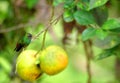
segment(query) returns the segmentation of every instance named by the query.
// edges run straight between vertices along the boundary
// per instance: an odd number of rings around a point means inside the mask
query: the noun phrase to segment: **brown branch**
[[[37,51],[37,53],[33,56],[36,56],[40,51],[44,49],[45,41],[46,34],[49,28],[51,28],[52,25],[57,23],[60,18],[61,17],[63,13],[62,14],[50,22],[46,28],[38,33],[32,40],[32,41],[38,37],[38,36],[44,32],[43,41],[42,40],[42,45],[41,49]]]
[[[31,19],[28,23],[24,24],[20,24],[16,26],[11,27],[6,29],[2,29],[1,28],[0,33],[6,33],[12,31],[14,31],[20,29],[25,28],[29,26],[37,26],[39,24],[39,20],[35,21],[31,21]],[[36,38],[49,28],[52,24],[56,24],[58,20],[62,15],[64,13],[61,13],[61,15],[57,17],[57,18],[50,22],[46,28],[38,33],[32,40],[36,39]]]
[[[92,79],[91,71],[90,58],[91,54],[90,54],[88,46],[89,46],[89,42],[88,41],[84,41],[86,42],[83,42],[84,46],[84,48],[86,56],[87,61],[85,62],[87,62],[86,65],[88,76],[88,78],[87,83],[91,83],[91,77]]]
[[[44,33],[43,38],[41,49],[42,51],[44,49],[45,43],[46,34],[48,30],[47,28]]]
[[[47,28],[44,33],[43,38],[41,49],[40,48],[34,56],[36,56],[40,51],[44,49],[45,43],[46,34],[48,30]]]
[[[26,25],[22,24],[19,24],[18,26],[14,26],[6,29],[2,29],[1,28],[0,33],[5,33],[16,30],[23,28],[26,28],[24,26]]]
[[[34,36],[32,40],[33,40],[39,37],[39,35],[40,35],[48,29],[54,24],[56,24],[62,15],[63,13],[62,14],[50,22],[47,27]]]
[[[1,28],[0,33],[5,33],[13,31],[20,29],[25,28],[29,26],[37,26],[40,22],[40,21],[35,19],[34,21],[32,20],[31,19],[28,23],[24,24],[22,23],[18,25],[4,29],[2,29]]]

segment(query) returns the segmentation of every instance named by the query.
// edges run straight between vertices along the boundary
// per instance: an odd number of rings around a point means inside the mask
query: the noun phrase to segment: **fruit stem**
[[[44,49],[45,43],[46,34],[48,30],[47,28],[44,33],[43,38],[41,49],[40,48],[34,56],[36,57],[37,54]]]
[[[48,30],[47,28],[44,33],[42,44],[41,49],[42,51],[44,49],[45,43],[46,34]]]

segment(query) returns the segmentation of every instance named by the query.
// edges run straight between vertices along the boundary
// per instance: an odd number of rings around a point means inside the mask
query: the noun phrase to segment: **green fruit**
[[[48,47],[41,52],[40,55],[40,66],[42,71],[49,75],[53,75],[57,74],[63,70],[64,69],[65,69],[68,63],[68,57],[65,51],[63,51],[65,50],[58,46],[50,46]]]
[[[18,57],[16,63],[16,71],[17,73],[22,79],[30,81],[34,81],[35,80],[39,77],[40,77],[40,76],[42,73],[40,68],[36,63],[38,54],[36,57],[35,55],[37,51],[31,50],[25,50],[27,51],[23,51]]]

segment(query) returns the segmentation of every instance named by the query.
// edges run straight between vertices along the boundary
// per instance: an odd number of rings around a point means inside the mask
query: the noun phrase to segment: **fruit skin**
[[[48,47],[41,52],[43,53],[40,53],[40,62],[41,70],[45,73],[49,75],[53,75],[57,74],[63,70],[64,69],[65,69],[68,63],[68,57],[65,51],[63,51],[65,50],[58,46],[50,46]]]
[[[41,67],[38,67],[36,63],[37,57],[39,55],[35,56],[35,55],[37,51],[31,50],[25,50],[27,51],[23,51],[18,57],[16,63],[16,71],[19,76],[23,79],[29,81],[33,81],[37,79],[37,78],[41,76],[42,72],[40,68]]]

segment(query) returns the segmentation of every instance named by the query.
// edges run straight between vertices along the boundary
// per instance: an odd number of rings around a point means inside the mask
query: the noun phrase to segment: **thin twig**
[[[45,43],[46,34],[48,30],[47,28],[44,33],[43,38],[41,49],[39,49],[35,55],[33,56],[35,56],[41,51],[44,49]]]
[[[47,28],[44,33],[43,38],[41,49],[42,51],[44,49],[45,43],[46,34],[48,30]]]
[[[44,32],[44,34],[42,44],[41,49],[37,51],[37,53],[33,56],[36,56],[40,51],[44,49],[45,42],[46,34],[48,30],[52,25],[57,23],[59,18],[63,15],[61,13],[61,15],[57,17],[57,18],[50,22],[48,26],[43,30],[38,33],[32,40],[32,41],[38,37],[38,36]]]
[[[19,24],[18,26],[14,26],[6,29],[2,29],[1,28],[0,33],[5,33],[16,30],[23,28],[25,28],[27,26],[23,24]]]
[[[51,13],[50,22],[51,22],[54,16],[54,12],[55,8],[53,5],[51,9]]]
[[[63,15],[62,14],[56,18],[48,24],[48,26],[37,34],[32,40],[33,40],[39,37],[39,35],[40,35],[52,26],[52,25],[57,23],[59,18]]]
[[[5,29],[1,29],[0,32],[1,33],[5,33],[13,31],[20,29],[25,28],[29,26],[37,26],[38,25],[40,21],[35,19],[34,22],[32,18],[32,20],[29,20],[26,24],[22,23],[11,27]]]

